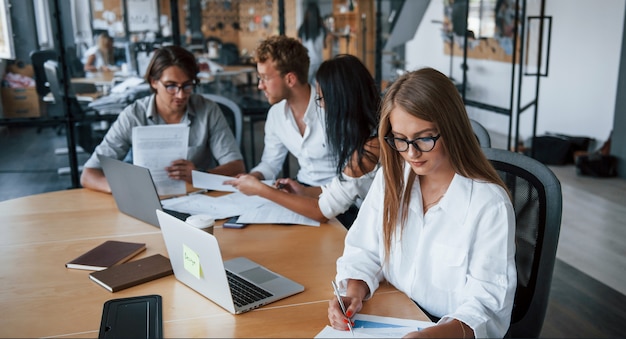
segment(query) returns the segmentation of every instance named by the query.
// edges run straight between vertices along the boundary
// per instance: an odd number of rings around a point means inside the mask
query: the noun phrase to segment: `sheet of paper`
[[[165,168],[170,165],[172,161],[179,159],[186,159],[187,155],[189,132],[189,127],[182,124],[168,124],[166,125],[142,126],[134,127],[132,135],[133,163],[136,165],[148,168],[151,174],[159,195],[165,195],[186,194],[186,189],[185,182],[181,180],[173,180],[168,177]]]
[[[236,178],[220,175],[197,171],[192,171],[192,183],[193,187],[206,189],[218,191],[233,192],[237,192],[237,189],[230,185],[224,185],[223,182],[227,180],[232,180]]]
[[[162,200],[161,202],[164,208],[191,214],[206,214],[211,216],[216,219],[222,219],[240,215],[250,209],[254,209],[268,201],[264,199],[256,196],[247,196],[238,192],[218,197],[213,197],[202,194],[196,194]]]
[[[314,337],[316,338],[399,338],[410,332],[420,330],[434,325],[434,323],[407,319],[385,317],[363,314],[357,314],[354,318],[355,325],[353,328],[354,336],[348,331],[337,330],[327,326]]]
[[[259,224],[263,223],[280,224],[295,224],[311,226],[320,226],[319,222],[296,213],[282,206],[265,199],[265,203],[253,209],[249,209],[239,216],[237,223],[255,223]]]

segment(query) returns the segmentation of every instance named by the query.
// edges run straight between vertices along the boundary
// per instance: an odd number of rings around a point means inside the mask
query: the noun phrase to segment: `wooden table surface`
[[[0,202],[0,231],[3,235],[0,239],[0,308],[4,311],[0,321],[0,337],[97,337],[104,303],[111,299],[152,294],[161,295],[163,302],[164,336],[169,337],[313,337],[328,324],[327,314],[328,300],[334,298],[330,284],[335,274],[335,261],[341,255],[346,231],[336,220],[318,227],[277,225],[251,225],[243,229],[223,229],[219,220],[214,233],[220,244],[224,260],[240,256],[247,257],[305,286],[304,292],[240,315],[231,314],[176,280],[173,275],[114,293],[109,292],[89,279],[89,271],[64,268],[65,263],[107,240],[115,240],[146,243],[147,249],[132,260],[159,253],[168,256],[160,229],[119,212],[111,195],[83,189],[75,189],[36,195]],[[428,319],[405,295],[384,283],[372,299],[366,302],[363,313],[421,320]]]

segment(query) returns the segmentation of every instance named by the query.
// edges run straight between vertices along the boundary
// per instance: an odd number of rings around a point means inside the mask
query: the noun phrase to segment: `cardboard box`
[[[3,113],[3,118],[22,118],[41,117],[41,111],[40,107],[44,107],[39,98],[35,87],[25,88],[8,88],[4,87],[1,89]]]
[[[42,115],[41,108],[45,108],[38,95],[35,87],[23,88],[11,88],[3,87],[1,89],[2,103],[2,113],[0,117],[5,118],[22,118],[41,117]],[[34,71],[32,65],[19,62],[7,66],[6,72],[14,73],[33,78],[34,76]]]

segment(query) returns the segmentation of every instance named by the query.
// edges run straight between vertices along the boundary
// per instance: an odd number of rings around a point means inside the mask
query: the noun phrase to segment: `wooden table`
[[[116,240],[147,243],[147,250],[132,260],[158,253],[168,255],[159,229],[119,212],[111,195],[83,189],[69,190],[42,194],[0,202],[0,256],[0,309],[4,310],[0,322],[0,337],[97,337],[104,302],[111,299],[159,293],[163,298],[164,336],[169,337],[313,337],[327,325],[327,301],[333,297],[330,282],[335,274],[335,262],[342,252],[346,230],[335,220],[319,227],[274,225],[251,225],[244,229],[226,229],[216,225],[214,233],[220,244],[224,260],[239,256],[245,256],[304,285],[304,292],[241,315],[232,315],[170,276],[114,293],[109,292],[89,279],[89,271],[64,268],[66,262],[107,240]],[[423,320],[428,319],[406,296],[388,285],[383,285],[372,300],[366,302],[363,313]]]

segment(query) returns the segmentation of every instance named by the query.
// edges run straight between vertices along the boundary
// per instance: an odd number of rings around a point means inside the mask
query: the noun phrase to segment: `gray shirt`
[[[222,112],[216,103],[197,94],[192,94],[188,102],[187,111],[180,122],[190,127],[187,158],[199,169],[204,170],[214,167],[216,162],[220,165],[243,158],[235,138]],[[95,149],[93,153],[83,167],[90,168],[102,168],[96,154],[99,154],[120,160],[125,158],[132,146],[132,128],[136,126],[146,126],[166,124],[156,112],[155,99],[155,93],[147,97],[139,99],[125,108],[114,122],[101,143]]]

